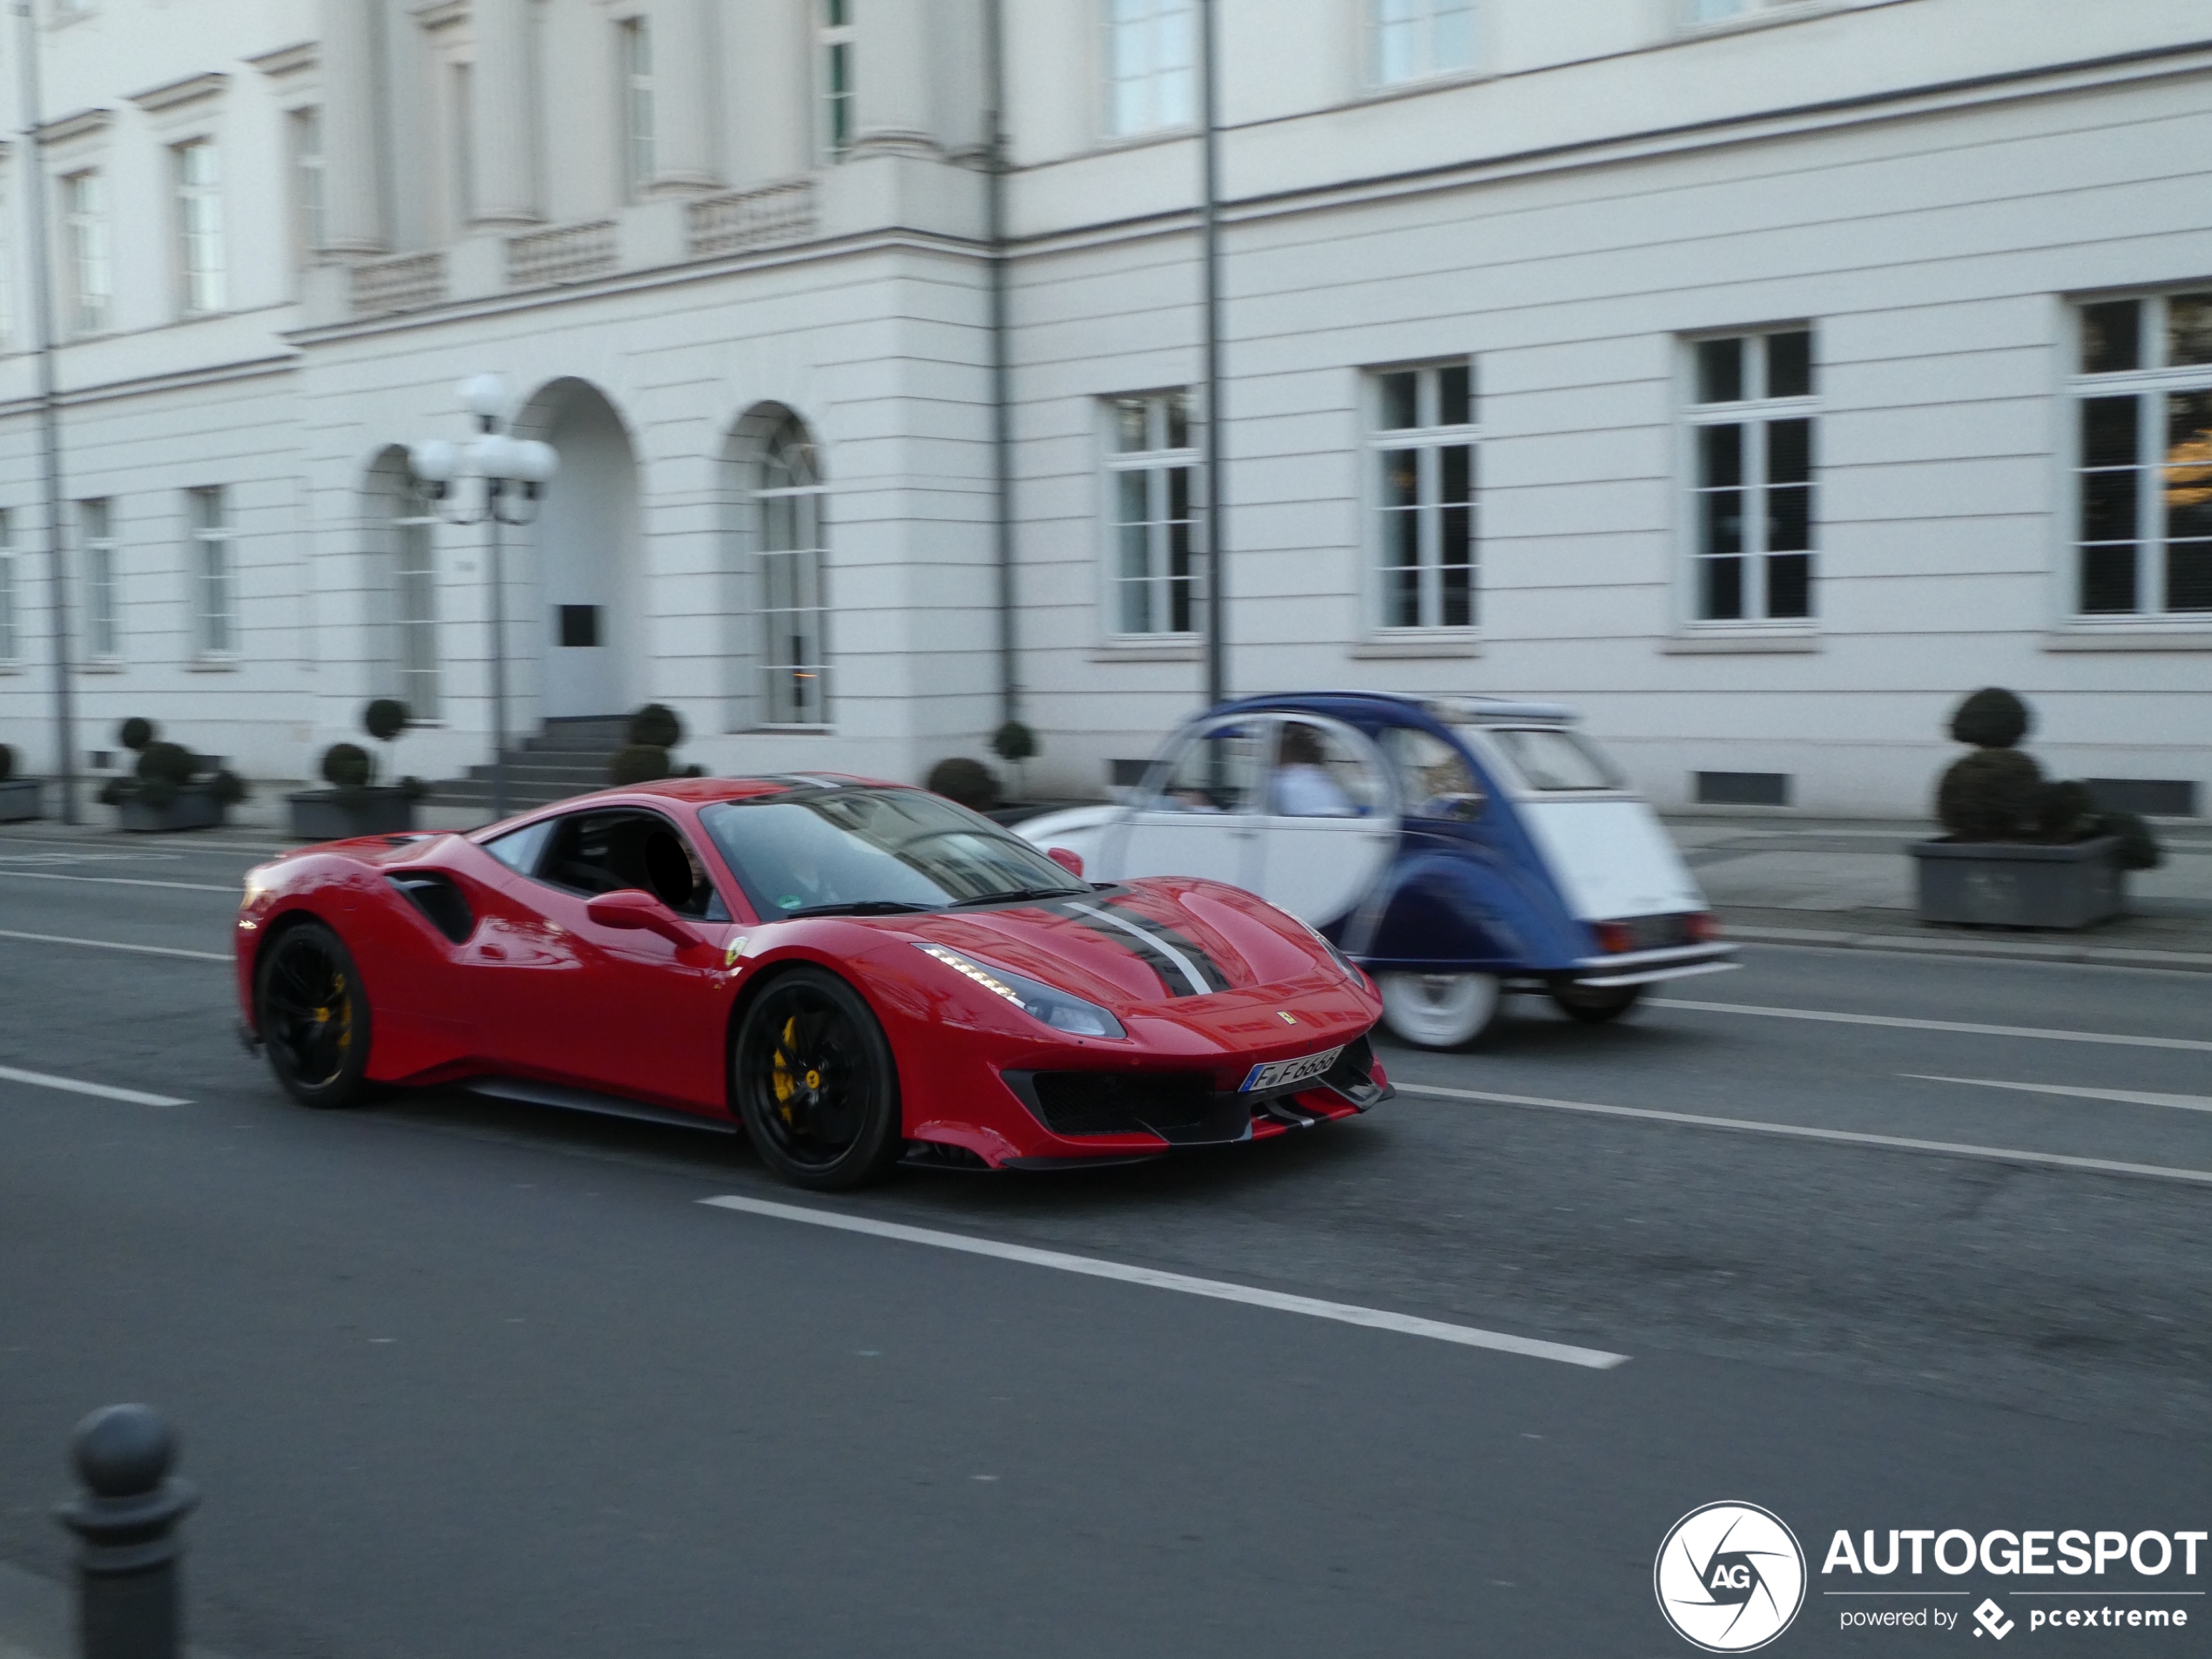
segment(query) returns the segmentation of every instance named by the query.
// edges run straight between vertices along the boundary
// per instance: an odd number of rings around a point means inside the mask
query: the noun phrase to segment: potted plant
[[[1039,754],[1041,746],[1033,730],[1019,719],[1008,719],[993,735],[991,745],[994,752],[1013,768],[1015,778],[1015,792],[1017,798],[1027,799],[1025,761]]]
[[[678,771],[670,752],[682,743],[685,733],[679,716],[665,705],[650,703],[631,717],[626,745],[613,754],[609,765],[610,782],[617,786],[628,786],[673,778],[704,776],[702,768],[694,765]]]
[[[179,745],[158,740],[158,728],[150,720],[134,717],[119,726],[117,738],[122,747],[138,755],[132,777],[108,779],[100,791],[99,800],[118,809],[120,828],[132,833],[160,833],[219,826],[226,821],[228,808],[246,798],[246,784],[217,760],[198,756]]]
[[[415,804],[428,790],[419,779],[406,776],[395,785],[377,785],[377,762],[367,750],[349,742],[341,742],[326,750],[319,769],[328,788],[293,792],[287,797],[292,835],[304,840],[322,841],[414,830]],[[361,715],[364,730],[374,739],[389,746],[404,730],[410,718],[403,703],[381,698],[368,704]]]
[[[0,743],[0,823],[19,822],[41,817],[43,807],[43,781],[37,779],[16,776],[17,756],[10,746]]]
[[[928,773],[925,787],[977,813],[988,813],[1000,804],[997,780],[981,762],[965,757],[952,757],[938,762]]]
[[[2080,928],[2108,920],[2122,907],[2126,870],[2155,867],[2161,855],[2146,824],[2133,813],[2099,812],[2086,786],[2075,781],[2047,781],[2036,762],[2017,746],[2033,728],[2033,715],[2020,698],[2000,688],[1986,688],[1964,699],[1949,722],[1952,738],[1973,748],[1944,773],[1937,792],[1937,815],[1948,834],[1912,846],[1917,876],[1918,913],[1923,921],[2020,927]]]

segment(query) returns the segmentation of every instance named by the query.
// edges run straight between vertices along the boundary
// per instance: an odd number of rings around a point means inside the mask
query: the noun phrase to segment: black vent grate
[[[1204,1074],[1069,1072],[1036,1074],[1031,1080],[1039,1112],[1047,1127],[1056,1134],[1072,1136],[1198,1130],[1206,1121],[1214,1100],[1210,1079]]]
[[[413,872],[393,875],[389,880],[442,934],[455,944],[465,942],[473,932],[475,920],[468,900],[450,877],[435,872]]]

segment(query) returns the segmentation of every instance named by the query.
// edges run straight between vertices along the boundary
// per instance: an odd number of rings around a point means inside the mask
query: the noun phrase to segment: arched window
[[[760,581],[759,614],[761,618],[760,694],[763,722],[772,725],[821,725],[828,719],[822,503],[824,493],[813,439],[796,416],[785,416],[761,448],[754,493]]]

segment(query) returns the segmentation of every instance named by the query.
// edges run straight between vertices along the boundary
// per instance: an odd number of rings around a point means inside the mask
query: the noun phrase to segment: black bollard
[[[78,1649],[81,1659],[177,1659],[182,1651],[178,1563],[183,1548],[173,1529],[199,1501],[191,1484],[168,1476],[177,1453],[174,1436],[159,1415],[143,1405],[118,1405],[98,1410],[81,1421],[71,1438],[73,1462],[86,1491],[57,1507],[57,1517],[78,1536]]]

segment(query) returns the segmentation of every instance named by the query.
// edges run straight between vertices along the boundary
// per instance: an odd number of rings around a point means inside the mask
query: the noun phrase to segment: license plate
[[[1269,1090],[1305,1082],[1328,1072],[1344,1050],[1341,1047],[1298,1058],[1256,1065],[1241,1085],[1238,1092]]]

